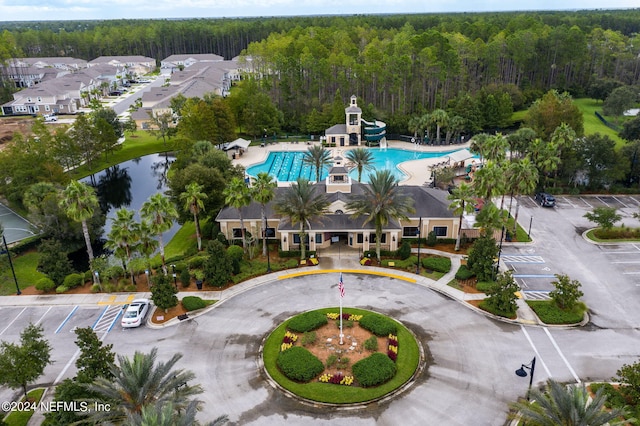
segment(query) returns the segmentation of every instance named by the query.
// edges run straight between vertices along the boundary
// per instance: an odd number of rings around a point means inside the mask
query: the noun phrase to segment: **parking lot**
[[[640,221],[633,217],[633,213],[640,213],[640,195],[587,195],[565,196],[555,196],[556,207],[541,207],[532,196],[520,198],[520,208],[519,223],[527,231],[530,224],[534,243],[527,246],[503,244],[501,260],[506,267],[511,270],[527,299],[548,299],[548,292],[555,289],[551,282],[555,280],[555,274],[570,274],[571,266],[567,261],[557,238],[560,224],[573,226],[576,238],[582,238],[581,233],[596,226],[583,217],[585,213],[590,212],[597,207],[614,207],[622,218],[620,223],[634,227],[640,226]],[[601,260],[610,264],[623,276],[633,281],[634,277],[640,278],[640,243],[638,244],[605,244],[596,246],[601,255]],[[505,206],[508,206],[509,200],[505,200]]]

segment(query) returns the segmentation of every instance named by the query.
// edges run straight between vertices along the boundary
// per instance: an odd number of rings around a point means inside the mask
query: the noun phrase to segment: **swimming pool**
[[[294,181],[301,177],[313,181],[315,180],[315,168],[307,164],[303,163],[302,159],[306,151],[271,151],[264,162],[247,168],[247,174],[254,177],[261,172],[266,172],[273,176],[280,182]],[[373,154],[373,171],[363,171],[362,182],[369,182],[369,174],[379,170],[390,170],[400,180],[406,179],[406,175],[398,169],[397,165],[403,162],[412,160],[441,157],[446,156],[458,150],[442,152],[422,152],[406,150],[395,148],[368,148]],[[350,171],[350,178],[357,180],[357,170]],[[328,174],[328,169],[324,169],[320,179],[325,179]]]

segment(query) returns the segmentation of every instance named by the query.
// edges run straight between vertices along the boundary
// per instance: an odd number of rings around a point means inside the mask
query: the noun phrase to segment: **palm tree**
[[[154,347],[148,355],[136,351],[132,358],[118,355],[118,365],[112,368],[113,377],[109,379],[99,377],[91,384],[86,385],[88,391],[98,395],[95,402],[107,402],[111,404],[110,410],[90,411],[89,418],[97,424],[102,424],[107,421],[120,422],[125,421],[127,417],[139,415],[145,407],[151,407],[157,404],[171,404],[175,410],[186,410],[190,403],[190,398],[203,392],[199,385],[192,386],[187,383],[195,378],[195,374],[190,371],[172,369],[181,358],[183,354],[175,353],[167,363],[156,361],[158,349]]]
[[[170,229],[173,223],[179,216],[175,207],[167,197],[160,193],[156,193],[143,203],[140,212],[143,220],[148,222],[153,233],[158,236],[158,240],[161,257],[163,272],[166,276],[167,270],[165,260],[165,254],[162,233]]]
[[[504,183],[504,170],[496,163],[492,161],[489,161],[484,164],[482,168],[475,173],[473,184],[475,192],[479,195],[483,197],[485,205],[490,203],[491,199],[494,195],[503,191]]]
[[[355,195],[346,203],[345,208],[354,212],[351,217],[356,218],[361,216],[365,216],[364,224],[374,221],[373,222],[375,226],[376,240],[376,253],[378,261],[380,261],[380,249],[383,227],[387,225],[391,219],[407,219],[408,213],[414,212],[413,205],[413,200],[409,197],[401,193],[396,177],[392,174],[390,170],[379,170],[370,176],[370,180],[369,185],[364,188],[364,192],[359,195]]]
[[[151,270],[150,258],[155,252],[158,249],[159,243],[154,237],[151,225],[148,221],[143,220],[140,224],[139,229],[139,239],[137,247],[139,252],[144,256],[146,263],[146,267],[150,274]],[[149,281],[147,285],[150,285]]]
[[[502,215],[500,210],[492,203],[485,203],[483,207],[476,216],[476,221],[474,225],[479,228],[482,234],[494,237],[495,230],[503,227],[505,222],[505,217]]]
[[[436,109],[431,113],[430,118],[431,122],[436,125],[436,140],[439,144],[440,140],[440,136],[441,128],[447,126],[449,117],[446,111],[441,109]]]
[[[262,255],[267,256],[267,227],[266,204],[272,201],[275,195],[275,189],[277,185],[273,176],[270,175],[266,172],[259,172],[253,184],[252,191],[252,196],[254,200],[261,204],[262,233],[263,245]]]
[[[199,217],[200,212],[204,210],[204,201],[208,196],[202,192],[204,186],[194,182],[192,182],[185,187],[185,192],[180,194],[180,199],[184,204],[183,206],[184,210],[193,214],[196,234],[198,251],[202,251],[201,235]]]
[[[306,231],[307,227],[313,219],[324,214],[330,203],[327,199],[324,193],[316,192],[313,185],[307,180],[303,178],[300,178],[288,188],[274,206],[275,211],[280,215],[288,217],[292,225],[299,224],[301,229],[299,233],[301,250],[301,260],[306,258]]]
[[[127,271],[127,266],[131,266],[131,258],[132,254],[136,249],[136,242],[139,241],[140,233],[140,224],[135,222],[134,217],[134,211],[126,209],[120,209],[116,211],[116,217],[112,219],[112,227],[107,237],[106,247],[114,251],[115,255],[121,259],[123,263],[123,269]],[[135,284],[134,273],[132,269],[130,273],[132,280]]]
[[[453,210],[453,214],[459,215],[459,224],[457,237],[455,247],[456,252],[460,249],[461,235],[461,231],[464,213],[470,213],[474,211],[475,194],[472,186],[462,182],[447,198],[453,202],[449,205],[449,209]]]
[[[321,177],[322,172],[326,166],[330,165],[332,161],[330,151],[326,149],[319,145],[312,145],[304,154],[302,160],[304,163],[309,164],[315,168],[316,174],[316,182],[319,182]]]
[[[356,148],[351,150],[347,153],[346,157],[349,162],[350,166],[356,168],[358,172],[358,182],[361,182],[361,179],[363,170],[369,170],[373,169],[373,160],[374,160],[372,152],[367,149],[363,148]]]
[[[626,420],[620,418],[628,413],[625,409],[618,409],[604,410],[604,405],[606,401],[606,396],[603,392],[605,388],[599,388],[594,398],[591,397],[584,384],[565,386],[551,379],[547,383],[547,389],[543,392],[537,389],[533,389],[530,394],[530,400],[535,402],[523,401],[512,404],[512,408],[518,411],[521,419],[529,425],[542,426],[556,426],[560,425],[573,426],[585,425],[594,426],[602,426],[606,425],[615,426],[627,424]]]
[[[420,116],[414,116],[409,119],[408,125],[408,129],[413,132],[415,139],[419,134],[421,138],[422,137],[425,129],[429,126],[429,115],[422,115]]]
[[[528,156],[520,160],[512,161],[507,168],[507,186],[510,190],[511,194],[516,196],[516,202],[520,196],[534,192],[537,186],[539,177],[538,170],[528,157]],[[514,217],[514,226],[513,233],[515,234],[517,230],[517,223],[520,203],[517,202],[516,207],[516,211]],[[510,205],[509,212],[511,209]]]
[[[559,148],[557,144],[553,143],[548,143],[536,138],[530,146],[530,154],[532,160],[538,169],[539,173],[543,175],[545,180],[544,184],[545,188],[547,184],[548,175],[558,169],[561,161],[559,154]]]
[[[143,407],[140,413],[129,414],[126,423],[128,426],[147,426],[151,425],[156,426],[197,426],[202,424],[196,420],[196,415],[202,403],[194,400],[189,403],[184,411],[177,411],[172,402],[160,403],[153,405],[148,405]],[[228,416],[222,415],[217,418],[212,422],[205,423],[205,426],[221,426],[228,421]]]
[[[67,216],[74,221],[81,223],[84,238],[90,265],[92,264],[94,257],[87,222],[93,215],[95,210],[98,206],[98,199],[94,189],[88,185],[77,181],[71,181],[67,187],[62,192],[62,196],[58,204],[64,209]],[[94,273],[94,279],[97,279]]]
[[[244,225],[244,221],[242,213],[242,208],[249,205],[251,202],[251,196],[250,191],[243,179],[237,177],[233,177],[227,186],[223,191],[223,196],[225,197],[225,201],[228,205],[237,209],[239,214],[240,225],[241,231],[242,245],[246,252],[246,234]]]
[[[509,147],[508,140],[499,133],[495,135],[488,137],[484,144],[484,157],[488,160],[500,163],[505,160],[506,156],[506,152]]]

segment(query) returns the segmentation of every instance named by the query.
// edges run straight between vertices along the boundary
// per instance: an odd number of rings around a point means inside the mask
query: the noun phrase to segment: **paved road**
[[[513,370],[537,357],[534,383],[540,384],[550,377],[567,382],[609,379],[622,364],[636,362],[640,357],[639,311],[636,306],[640,291],[635,261],[640,260],[640,245],[596,246],[585,241],[580,234],[591,225],[582,216],[588,207],[579,208],[573,198],[554,209],[542,209],[533,204],[521,207],[519,220],[526,226],[533,215],[533,244],[503,246],[504,262],[523,273],[565,273],[583,283],[584,299],[592,310],[592,323],[579,329],[528,327],[497,322],[465,307],[463,302],[452,300],[416,284],[386,277],[345,274],[346,297],[344,305],[372,309],[393,316],[413,330],[427,351],[426,368],[412,387],[398,398],[357,411],[342,411],[309,407],[287,398],[271,387],[258,367],[258,352],[261,341],[277,324],[299,311],[337,305],[337,275],[318,275],[270,281],[237,294],[195,320],[158,330],[147,328],[122,330],[117,323],[126,295],[97,304],[16,307],[0,307],[4,322],[0,332],[0,339],[14,342],[29,321],[44,324],[46,336],[52,344],[55,364],[47,368],[44,382],[58,381],[75,373],[73,362],[75,354],[73,327],[91,325],[100,328],[104,343],[111,343],[118,354],[128,355],[158,346],[161,359],[167,359],[177,351],[185,354],[180,366],[195,371],[206,392],[201,396],[205,404],[199,419],[210,420],[225,412],[236,425],[313,424],[395,425],[400,417],[405,424],[482,425],[503,425],[509,403],[525,393],[528,381],[515,375]],[[519,278],[533,291],[542,289],[543,278]],[[0,398],[9,398],[13,392],[2,388]],[[630,206],[625,220],[632,221]]]

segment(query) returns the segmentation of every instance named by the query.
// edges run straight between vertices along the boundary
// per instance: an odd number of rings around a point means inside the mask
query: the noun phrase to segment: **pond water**
[[[106,217],[102,239],[106,238],[111,229],[111,223],[118,209],[125,208],[135,211],[135,220],[140,221],[139,211],[142,205],[153,194],[167,191],[167,172],[174,157],[169,154],[163,153],[159,154],[153,154],[127,161],[108,168],[81,180],[96,188],[100,206]],[[163,234],[163,242],[167,244],[180,227],[176,222],[171,229]]]

